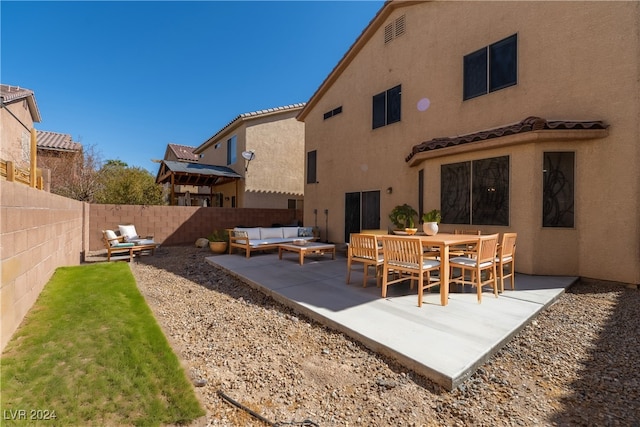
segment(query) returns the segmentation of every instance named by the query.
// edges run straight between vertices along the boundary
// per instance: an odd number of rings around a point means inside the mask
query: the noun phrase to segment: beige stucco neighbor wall
[[[381,191],[380,227],[390,225],[387,215],[395,205],[406,203],[418,207],[418,172],[424,170],[424,210],[440,208],[440,167],[444,164],[507,155],[510,159],[510,226],[497,227],[481,226],[483,232],[519,232],[516,270],[530,274],[575,275],[638,284],[640,280],[640,158],[640,54],[640,2],[395,2],[387,4],[336,68],[300,115],[305,124],[305,152],[317,150],[317,184],[305,185],[305,217],[327,210],[330,241],[344,241],[345,192]],[[552,120],[602,120],[609,124],[608,135],[599,139],[577,139],[527,143],[484,150],[481,141],[411,166],[405,160],[413,146],[437,137],[450,137],[517,123],[530,115]],[[518,81],[516,85],[463,102],[463,56],[517,33],[518,37]],[[575,227],[571,229],[542,228],[542,168],[544,151],[575,151]],[[372,96],[402,84],[402,121],[371,130]],[[406,19],[406,33],[384,44],[384,26],[404,14]],[[323,121],[323,113],[343,105],[342,113]],[[430,100],[430,107],[421,112],[416,105],[423,98]],[[440,229],[450,232],[455,226],[443,224]]]
[[[88,221],[83,220],[86,208],[84,203],[69,199],[13,182],[0,181],[0,308],[1,328],[0,347],[4,347],[25,316],[56,269],[61,266],[78,265],[83,255]]]
[[[302,199],[304,192],[304,124],[295,119],[301,108],[294,108],[272,113],[262,113],[241,119],[219,134],[202,152],[201,162],[207,164],[226,165],[227,157],[227,140],[236,135],[236,162],[228,166],[244,177],[238,181],[237,189],[235,183],[216,187],[215,191],[224,193],[224,197],[236,197],[236,206],[244,208],[272,208],[276,209],[287,208],[287,199]],[[241,154],[244,151],[253,151],[256,157],[247,165]],[[230,205],[225,201],[225,206]]]
[[[0,131],[0,159],[14,162],[15,167],[22,168],[28,168],[30,160],[30,131],[26,129],[12,116],[3,107],[0,111],[0,122],[2,131]],[[22,123],[29,127],[33,127],[33,121],[25,98],[9,104],[6,108],[10,110]]]

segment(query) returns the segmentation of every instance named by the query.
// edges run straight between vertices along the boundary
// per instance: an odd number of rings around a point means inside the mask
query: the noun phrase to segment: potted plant
[[[424,213],[422,217],[423,223],[423,231],[428,235],[436,235],[439,229],[438,226],[441,220],[441,212],[436,209],[431,210],[431,211]]]
[[[389,218],[396,228],[398,230],[404,231],[410,234],[414,234],[417,230],[415,227],[415,222],[414,218],[418,215],[416,211],[409,205],[405,203],[406,204],[395,206],[389,215]]]
[[[218,229],[212,231],[212,232],[207,238],[209,242],[209,247],[212,252],[221,254],[226,252],[228,243],[228,234],[226,230],[216,230]]]

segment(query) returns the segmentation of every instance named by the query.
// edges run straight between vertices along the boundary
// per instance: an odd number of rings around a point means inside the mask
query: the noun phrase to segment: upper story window
[[[227,140],[227,165],[231,165],[235,163],[237,159],[236,157],[237,143],[237,138],[235,135],[233,136]]]
[[[386,91],[373,96],[372,128],[375,129],[401,120],[401,85],[399,85]]]
[[[325,120],[334,116],[338,114],[342,113],[342,106],[340,106],[338,107],[325,113],[324,114],[324,120]]]
[[[517,84],[517,33],[511,36],[476,51],[465,56],[463,61],[464,73],[464,78],[463,99],[466,100]]]
[[[314,150],[307,153],[307,171],[306,184],[313,184],[317,183],[316,166],[316,162],[317,152],[318,151]]]

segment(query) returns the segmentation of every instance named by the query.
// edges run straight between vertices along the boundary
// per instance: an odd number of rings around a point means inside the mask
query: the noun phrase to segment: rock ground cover
[[[543,312],[461,386],[450,392],[387,359],[372,352],[353,340],[301,316],[204,261],[210,254],[208,250],[191,247],[162,247],[152,256],[143,256],[130,265],[140,289],[191,378],[207,411],[207,416],[193,424],[212,426],[265,425],[260,420],[222,398],[220,392],[267,420],[281,425],[308,420],[322,426],[360,426],[573,425],[640,426],[640,291],[609,282],[583,281],[574,286],[553,305]]]

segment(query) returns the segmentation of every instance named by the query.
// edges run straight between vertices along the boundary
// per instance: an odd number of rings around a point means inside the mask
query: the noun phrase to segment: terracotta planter
[[[227,249],[227,242],[220,242],[210,241],[209,243],[209,247],[211,251],[211,252],[221,254],[225,253]]]

